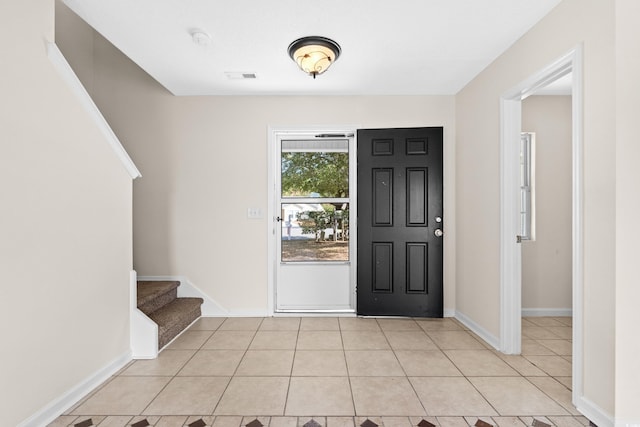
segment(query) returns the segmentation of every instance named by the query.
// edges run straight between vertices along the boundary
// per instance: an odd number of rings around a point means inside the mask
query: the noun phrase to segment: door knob
[[[436,237],[442,237],[444,233],[443,232],[441,229],[435,229],[434,233]]]

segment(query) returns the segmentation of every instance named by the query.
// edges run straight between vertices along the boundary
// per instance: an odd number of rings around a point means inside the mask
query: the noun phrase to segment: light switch
[[[252,219],[259,219],[263,218],[263,214],[261,208],[253,207],[249,207],[251,208],[247,208],[247,218]]]

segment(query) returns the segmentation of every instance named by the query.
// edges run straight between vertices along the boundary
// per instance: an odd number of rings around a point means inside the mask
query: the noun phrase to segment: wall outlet
[[[252,219],[259,219],[263,218],[263,214],[261,208],[253,207],[249,207],[251,208],[247,208],[247,218]]]

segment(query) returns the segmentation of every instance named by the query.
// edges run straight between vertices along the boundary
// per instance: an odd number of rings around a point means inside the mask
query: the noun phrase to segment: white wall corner
[[[457,310],[454,317],[473,332],[498,351],[500,342],[499,338],[490,333],[485,329],[467,316]]]
[[[132,179],[141,178],[141,174],[104,117],[69,64],[64,56],[55,43],[47,42],[46,47],[48,57],[62,78],[76,96],[85,110],[92,119],[121,162]]]
[[[130,273],[130,346],[133,359],[155,359],[158,354],[158,325],[137,308],[137,273],[133,269]]]
[[[88,377],[84,380],[45,406],[28,418],[19,423],[17,427],[39,427],[48,425],[70,408],[129,363],[132,359],[131,353],[127,352],[114,360]]]
[[[222,317],[235,316],[224,308],[208,295],[190,281],[188,277],[184,276],[140,276],[138,280],[145,281],[179,281],[180,285],[177,289],[178,297],[197,297],[202,298],[204,302],[201,308],[203,318],[204,317]],[[245,314],[234,314],[237,316],[242,316]],[[264,314],[260,314],[262,317]]]
[[[614,421],[614,417],[592,402],[583,396],[580,396],[573,402],[577,409],[581,413],[594,424],[599,427],[618,427],[618,420]],[[621,423],[620,426],[627,425]]]

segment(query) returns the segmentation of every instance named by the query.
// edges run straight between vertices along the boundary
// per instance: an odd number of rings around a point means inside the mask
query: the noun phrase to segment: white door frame
[[[339,126],[290,126],[268,127],[268,164],[267,168],[268,174],[268,206],[266,219],[268,234],[268,313],[272,316],[287,315],[287,313],[276,313],[276,287],[278,254],[276,252],[276,239],[278,235],[276,228],[281,225],[275,220],[279,213],[275,206],[276,188],[276,175],[280,171],[276,169],[276,165],[279,160],[279,154],[276,149],[277,139],[284,135],[304,135],[313,136],[319,133],[336,134],[353,134],[353,144],[349,153],[350,183],[350,199],[355,202],[350,204],[350,228],[349,232],[350,248],[350,302],[352,310],[348,313],[355,313],[357,308],[356,290],[357,230],[356,224],[357,212],[357,187],[356,183],[357,141],[357,125],[341,125]],[[336,312],[326,313],[336,315]],[[293,313],[292,315],[300,315],[300,313]],[[314,312],[318,316],[321,312]]]
[[[540,71],[507,92],[501,98],[501,159],[500,163],[501,179],[501,210],[500,265],[501,312],[500,317],[500,351],[509,354],[519,354],[521,350],[521,317],[522,313],[521,288],[521,246],[515,241],[520,229],[519,210],[519,145],[521,129],[521,103],[523,99],[550,83],[567,74],[572,72],[572,288],[573,310],[573,388],[573,403],[578,402],[583,395],[583,380],[582,376],[583,358],[582,350],[583,334],[583,267],[584,263],[583,206],[583,141],[582,46],[578,46]]]

